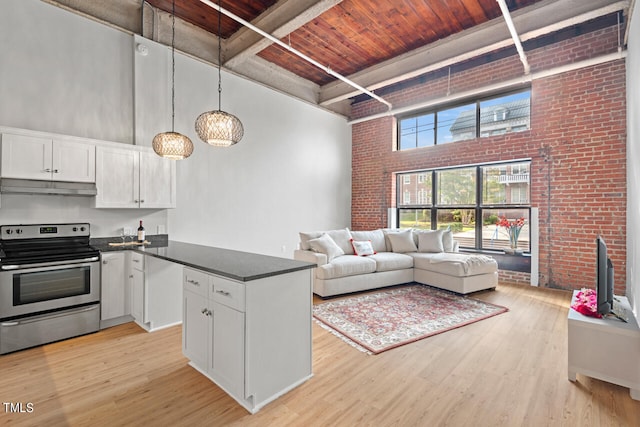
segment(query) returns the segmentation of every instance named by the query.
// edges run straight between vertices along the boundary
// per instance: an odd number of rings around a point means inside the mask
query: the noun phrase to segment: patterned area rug
[[[313,315],[319,324],[360,350],[374,355],[387,350],[479,321],[509,311],[506,308],[424,285],[410,285],[318,304],[313,307]]]

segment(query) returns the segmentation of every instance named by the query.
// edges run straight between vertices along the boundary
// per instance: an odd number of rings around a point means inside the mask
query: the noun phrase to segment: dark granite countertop
[[[317,266],[312,263],[277,257],[219,248],[182,242],[167,240],[160,238],[148,238],[151,244],[142,246],[108,246],[109,240],[103,239],[92,241],[93,246],[103,252],[131,250],[165,260],[173,262],[214,274],[245,282],[311,268]],[[109,239],[113,242],[119,240]]]

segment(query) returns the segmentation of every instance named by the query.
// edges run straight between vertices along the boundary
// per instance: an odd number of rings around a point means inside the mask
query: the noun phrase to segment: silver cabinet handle
[[[224,296],[229,296],[231,295],[230,292],[222,290],[216,290],[215,292]]]
[[[141,198],[140,203],[144,203],[145,201],[146,200],[142,199]]]
[[[53,171],[49,168],[45,168],[43,171],[43,172],[50,173]]]
[[[132,261],[138,263],[141,261],[137,259],[133,259]]]
[[[213,314],[212,311],[206,308],[203,308],[200,312],[206,316],[211,316]]]
[[[192,279],[187,279],[187,282],[199,287],[200,285],[201,284],[197,281]]]
[[[58,169],[54,169],[53,172],[54,173],[59,173],[59,170]]]

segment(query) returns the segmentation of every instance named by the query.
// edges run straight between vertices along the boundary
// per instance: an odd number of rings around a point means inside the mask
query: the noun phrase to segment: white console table
[[[576,381],[578,373],[594,378],[630,388],[630,394],[633,399],[640,400],[640,327],[630,308],[627,298],[618,296],[628,318],[628,324],[613,317],[599,319],[583,315],[572,309],[568,311],[568,379],[572,382]],[[572,305],[575,300],[578,291],[573,292]]]

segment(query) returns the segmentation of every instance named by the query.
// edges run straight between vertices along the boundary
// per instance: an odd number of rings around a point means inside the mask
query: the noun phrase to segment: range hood
[[[86,196],[95,196],[97,192],[95,183],[64,182],[60,181],[46,181],[8,178],[2,178],[0,181],[0,193],[5,194],[34,194],[57,195]]]

